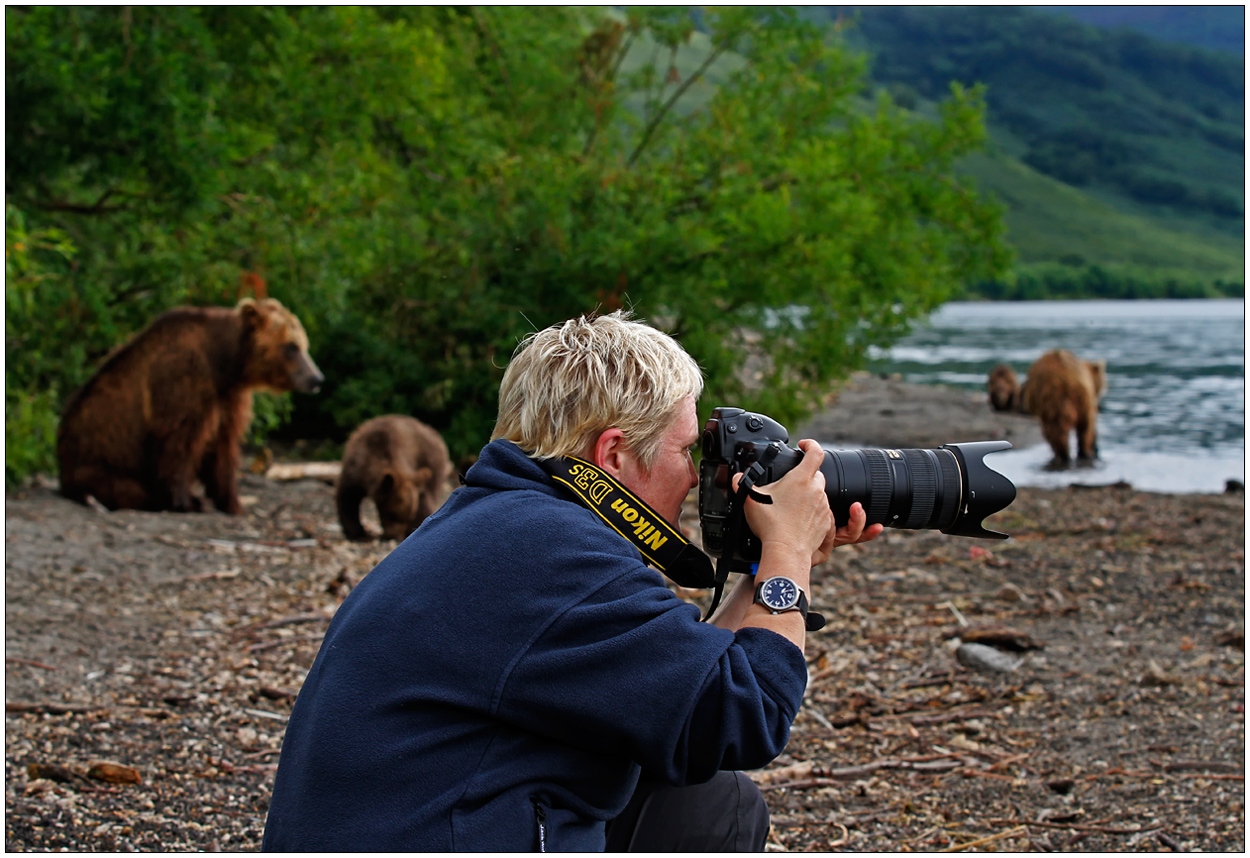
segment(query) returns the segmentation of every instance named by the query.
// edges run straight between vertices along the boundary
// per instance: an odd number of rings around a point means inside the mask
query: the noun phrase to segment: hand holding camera
[[[744,513],[752,532],[759,534],[761,549],[770,544],[777,551],[801,555],[805,563],[827,544],[831,547],[834,530],[832,513],[825,501],[825,479],[820,470],[822,456],[819,447],[814,442],[808,445],[800,444],[801,450],[794,467],[778,480],[755,490],[757,503],[745,504]],[[738,474],[734,481],[735,491],[744,475]]]
[[[937,449],[874,449],[826,451],[816,473],[824,476],[826,500],[845,541],[863,541],[863,529],[856,536],[850,510],[858,503],[865,511],[866,524],[912,529],[938,529],[947,534],[986,538],[1007,538],[982,526],[982,519],[1008,506],[1015,499],[1015,487],[1008,479],[984,465],[984,455],[1011,447],[1005,440],[949,444]],[[757,486],[768,486],[815,457],[814,444],[798,449],[788,446],[788,430],[771,418],[735,407],[714,408],[703,432],[699,503],[704,546],[707,553],[730,563],[730,571],[747,572],[760,557],[761,542],[749,524],[759,513],[744,503],[749,493],[764,494]]]
[[[857,502],[850,505],[848,521],[837,527],[826,499],[826,485],[824,475],[820,469],[824,458],[824,451],[815,440],[803,439],[798,446],[804,456],[797,466],[776,482],[757,488],[757,492],[773,499],[773,504],[747,504],[744,510],[746,521],[753,533],[761,534],[761,544],[771,539],[793,546],[808,544],[792,532],[801,529],[801,522],[811,523],[813,535],[820,538],[812,550],[810,565],[815,566],[826,561],[833,548],[843,545],[868,541],[876,537],[883,528],[880,524],[869,525],[863,506]],[[786,492],[795,496],[796,503],[802,502],[792,514],[780,501]],[[737,489],[741,475],[735,475],[733,489]]]

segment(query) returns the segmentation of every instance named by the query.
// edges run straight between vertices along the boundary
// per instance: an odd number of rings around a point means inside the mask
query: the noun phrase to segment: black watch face
[[[784,577],[774,577],[763,583],[760,589],[760,601],[768,608],[773,611],[781,611],[794,607],[798,602],[800,590],[793,581]]]

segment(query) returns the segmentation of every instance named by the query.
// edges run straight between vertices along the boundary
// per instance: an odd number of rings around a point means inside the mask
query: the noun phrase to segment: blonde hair
[[[698,398],[703,388],[702,372],[694,361],[671,336],[635,320],[624,310],[601,316],[582,316],[531,334],[521,342],[505,372],[500,388],[498,420],[491,438],[514,441],[534,459],[580,454],[591,440],[609,428],[619,428],[645,470],[653,463],[661,435],[669,427],[681,402],[687,397]]]

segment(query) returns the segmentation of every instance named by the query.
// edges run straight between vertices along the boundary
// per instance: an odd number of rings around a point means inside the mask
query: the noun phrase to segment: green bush
[[[38,229],[60,229],[79,250],[39,291],[23,318],[22,347],[7,351],[22,391],[49,390],[62,399],[115,347],[165,309],[181,304],[230,304],[259,282],[301,318],[326,379],[322,394],[258,405],[256,433],[340,439],[363,419],[391,411],[413,414],[442,431],[457,459],[476,452],[491,430],[502,369],[524,334],[577,314],[625,306],[677,335],[708,372],[710,399],[749,401],[787,422],[817,406],[828,385],[957,291],[963,281],[997,276],[1008,263],[1000,212],[953,172],[952,163],[984,142],[982,93],[953,87],[934,120],[912,115],[885,98],[864,109],[864,61],[784,7],[724,7],[695,20],[685,7],[631,8],[627,14],[586,7],[28,7],[6,15],[7,165],[12,199]],[[761,377],[740,373],[749,339],[764,344]]]
[[[76,358],[81,358],[72,324],[64,320],[73,310],[66,306],[70,268],[76,248],[63,231],[54,228],[28,229],[26,216],[13,205],[6,205],[5,309],[6,343],[5,474],[7,487],[19,486],[36,473],[55,471],[55,438],[63,391],[74,387]]]

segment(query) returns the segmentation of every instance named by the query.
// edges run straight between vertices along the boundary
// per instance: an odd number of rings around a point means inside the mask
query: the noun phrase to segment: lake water
[[[953,303],[941,307],[928,321],[892,349],[874,354],[871,370],[898,373],[909,383],[938,383],[984,392],[988,371],[997,363],[1009,363],[1023,379],[1031,363],[1048,349],[1065,348],[1086,359],[1106,359],[1109,385],[1101,404],[1098,423],[1099,461],[1094,467],[1061,471],[1043,469],[1052,456],[1047,444],[994,454],[985,462],[1019,485],[1057,487],[1077,483],[1096,485],[1124,481],[1143,491],[1216,493],[1224,490],[1227,479],[1245,480],[1245,347],[1244,300],[1154,300],[1146,301],[1077,301]]]

